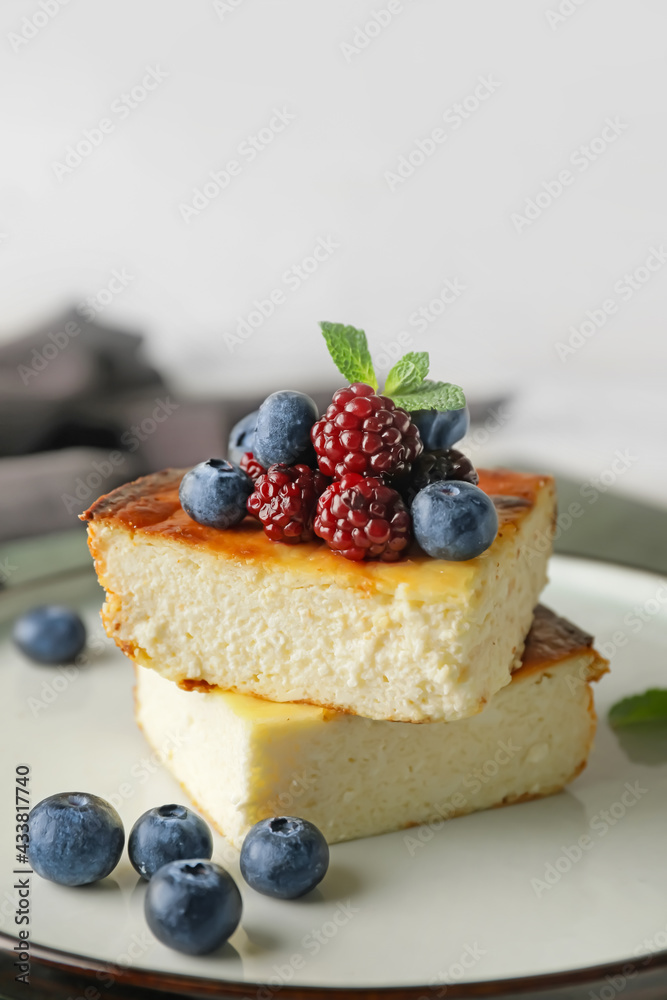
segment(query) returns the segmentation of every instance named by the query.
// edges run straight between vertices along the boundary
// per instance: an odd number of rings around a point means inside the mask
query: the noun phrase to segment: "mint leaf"
[[[371,385],[374,390],[378,389],[378,384],[364,331],[349,326],[321,321],[320,326],[330,354],[336,366],[341,373],[350,383],[361,382]]]
[[[388,373],[383,394],[392,397],[396,394],[403,393],[409,393],[417,389],[424,380],[429,370],[429,356],[427,352],[409,352],[396,363]]]
[[[644,723],[654,723],[658,722],[667,723],[667,689],[652,688],[641,694],[624,698],[611,707],[608,717],[610,724],[613,728],[617,728]]]
[[[450,383],[437,382],[425,380],[413,391],[408,393],[402,391],[390,395],[396,405],[410,412],[427,409],[434,409],[442,411],[461,409],[466,405],[465,397],[462,389]]]

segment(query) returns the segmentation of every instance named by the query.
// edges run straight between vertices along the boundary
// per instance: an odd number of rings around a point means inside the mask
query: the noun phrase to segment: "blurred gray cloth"
[[[77,526],[77,515],[98,497],[121,483],[169,465],[185,466],[224,452],[229,428],[221,401],[187,401],[175,398],[160,374],[142,357],[142,338],[139,334],[116,330],[84,319],[72,310],[49,325],[0,347],[0,542]]]

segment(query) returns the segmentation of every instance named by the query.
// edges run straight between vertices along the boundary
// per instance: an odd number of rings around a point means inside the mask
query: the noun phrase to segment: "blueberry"
[[[311,890],[323,879],[329,865],[329,848],[323,835],[315,825],[304,819],[295,817],[276,817],[257,822],[247,834],[241,849],[240,866],[243,877],[252,888],[266,895],[284,899],[290,899],[302,896]]]
[[[29,813],[29,859],[33,868],[40,876],[62,885],[75,886],[96,882],[110,874],[116,866],[122,853],[125,837],[122,821],[114,808],[102,798],[88,793],[60,793],[41,800]]]
[[[25,655],[36,662],[43,664],[59,664],[72,662],[83,649],[86,642],[86,630],[83,622],[77,613],[68,608],[55,605],[36,607],[16,619],[13,631],[14,642]]]
[[[461,409],[446,411],[428,410],[416,411],[411,414],[412,420],[417,425],[425,451],[436,451],[449,449],[466,435],[469,425],[469,411],[467,406]]]
[[[254,455],[265,468],[278,463],[288,465],[296,464],[310,449],[310,431],[319,414],[315,402],[308,396],[300,392],[284,390],[273,393],[267,397],[259,408],[254,443]]]
[[[210,459],[201,463],[185,474],[180,484],[179,497],[182,507],[192,519],[203,525],[223,529],[228,528],[240,522],[246,514],[246,502],[254,487],[251,479],[243,472],[226,460]]]
[[[195,813],[181,805],[170,804],[150,809],[141,815],[133,826],[128,839],[128,853],[131,864],[144,879],[150,880],[157,870],[169,862],[195,857],[211,859],[213,847],[211,833],[206,823]]]
[[[235,882],[226,870],[207,859],[185,859],[168,863],[158,870],[149,882],[145,898],[145,917],[152,932],[164,945],[189,954],[206,954],[215,950],[229,938],[240,922],[242,911],[241,895]]]
[[[414,534],[420,546],[427,554],[436,558],[455,561],[469,560],[479,555],[489,547],[495,538],[498,527],[497,512],[491,499],[477,486],[467,482],[453,480],[433,483],[420,491],[412,502],[411,508]]]
[[[254,445],[255,431],[257,422],[258,410],[255,410],[236,423],[232,429],[229,438],[227,459],[233,464],[238,465],[244,453],[249,452],[254,452]]]

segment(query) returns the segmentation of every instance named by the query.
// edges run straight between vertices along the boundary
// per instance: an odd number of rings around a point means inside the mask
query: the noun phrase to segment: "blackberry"
[[[311,436],[320,469],[327,476],[339,478],[351,473],[369,476],[400,474],[407,471],[423,449],[418,429],[407,412],[395,406],[391,399],[376,394],[371,387],[363,383],[355,383],[336,392],[324,416],[313,425]]]
[[[313,521],[317,500],[328,484],[328,480],[325,476],[305,465],[287,466],[275,463],[255,481],[254,491],[247,500],[247,511],[261,521],[266,535],[272,540],[291,544],[313,540]]]
[[[407,547],[411,536],[411,517],[400,495],[380,478],[351,473],[332,483],[323,493],[318,502],[314,525],[315,533],[326,541],[329,547],[351,560],[360,560],[372,558],[388,561],[397,561]]]
[[[478,475],[470,459],[458,450],[452,448],[445,451],[437,452],[424,452],[417,459],[409,473],[393,478],[391,484],[400,494],[408,507],[419,492],[427,486],[435,482],[455,480],[467,482],[477,486],[479,479]]]

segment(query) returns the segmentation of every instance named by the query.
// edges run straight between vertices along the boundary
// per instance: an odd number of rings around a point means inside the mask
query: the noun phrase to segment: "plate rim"
[[[348,1000],[352,997],[362,1000],[375,1000],[379,995],[404,1000],[421,1000],[430,994],[438,996],[432,985],[364,986],[318,986],[285,984],[275,989],[266,983],[246,980],[228,980],[188,975],[130,966],[125,967],[31,942],[29,950],[31,968],[57,969],[99,983],[98,973],[108,976],[113,975],[114,982],[106,996],[113,996],[116,984],[180,996],[202,998],[214,996],[219,1000],[237,1000],[267,988],[286,1000],[310,1000],[322,996],[335,1000]],[[622,976],[626,982],[633,984],[626,997],[636,995],[636,986],[641,986],[656,972],[667,972],[667,948],[650,954],[640,963],[637,957],[572,969],[517,977],[446,984],[447,996],[469,1000],[482,997],[505,998],[539,996],[560,988],[589,990],[597,984],[605,985],[608,977]],[[19,939],[0,931],[0,951],[12,958],[15,945],[21,943]],[[634,975],[628,978],[626,969],[633,966]],[[578,1000],[579,994],[567,994],[573,1000]]]
[[[202,998],[215,996],[220,1000],[237,1000],[267,988],[286,1000],[311,1000],[322,996],[335,1000],[374,1000],[379,996],[404,1000],[422,1000],[436,994],[432,985],[364,986],[282,985],[276,989],[265,983],[247,980],[230,980],[188,975],[132,966],[119,966],[73,952],[31,942],[29,947],[31,969],[54,970],[99,984],[98,972],[108,976],[113,969],[114,984],[104,992],[106,996],[118,995],[117,985],[122,987],[125,997],[127,988],[185,997]],[[573,1000],[588,996],[583,990],[607,983],[607,977],[623,976],[629,966],[635,971],[623,990],[629,999],[656,973],[667,973],[667,948],[640,957],[630,956],[605,963],[516,977],[446,984],[447,996],[469,1000],[482,997],[503,998],[543,996],[555,990],[576,988],[577,992],[567,996]],[[664,574],[635,565],[559,551],[552,556],[559,560],[609,567],[640,577],[665,580]],[[9,959],[15,959],[15,946],[23,944],[19,938],[0,930],[0,954]],[[84,567],[51,575],[48,582],[54,582],[62,576],[89,575]],[[20,589],[28,592],[42,580],[30,580]],[[12,587],[0,593],[0,599],[12,593]]]

